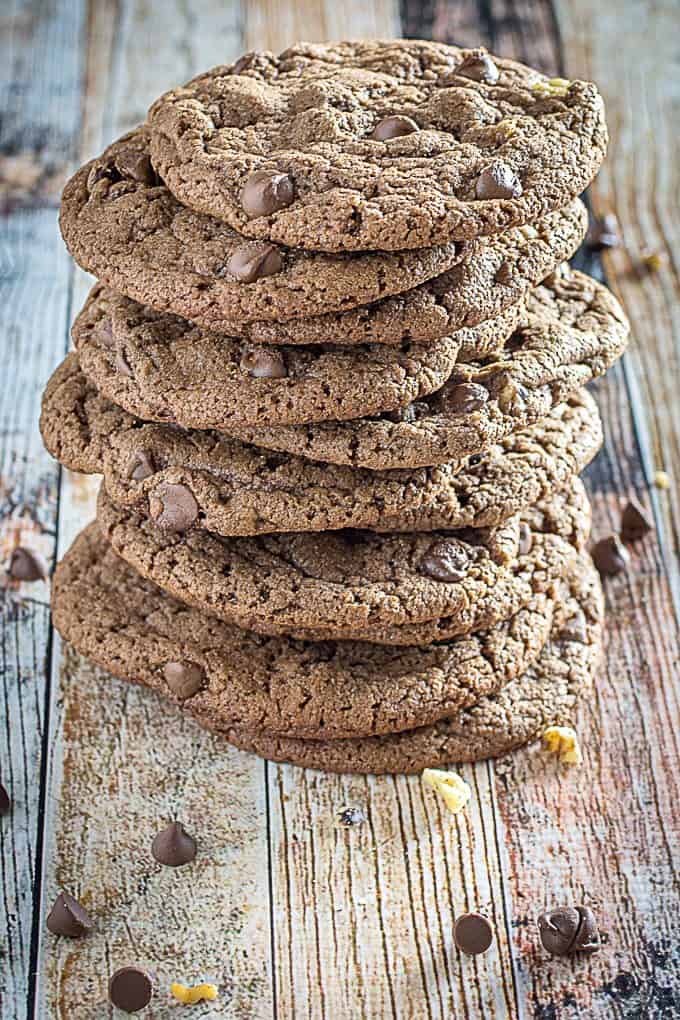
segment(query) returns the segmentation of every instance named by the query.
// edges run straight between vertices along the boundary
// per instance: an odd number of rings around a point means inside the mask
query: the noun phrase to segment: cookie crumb
[[[364,823],[368,819],[362,808],[352,807],[343,810],[338,816],[341,825],[345,827],[350,827]]]
[[[184,1004],[194,1004],[200,1001],[205,1000],[213,1001],[217,999],[218,995],[218,989],[216,985],[209,983],[204,983],[189,987],[175,981],[170,987],[171,995],[180,1002]]]
[[[471,788],[458,773],[428,768],[422,772],[422,781],[442,797],[448,809],[456,814],[462,811],[471,796]]]
[[[552,726],[546,729],[541,737],[545,748],[551,753],[557,755],[561,763],[566,764],[580,765],[582,761],[582,756],[576,732],[572,727]]]
[[[646,269],[651,273],[656,273],[665,265],[667,258],[664,253],[656,251],[646,251],[641,252],[641,260]]]
[[[566,96],[571,85],[571,81],[557,77],[550,79],[539,81],[532,85],[532,91],[542,97],[562,97]]]
[[[670,477],[667,472],[660,470],[653,475],[653,483],[656,488],[663,490],[668,490],[670,487]]]

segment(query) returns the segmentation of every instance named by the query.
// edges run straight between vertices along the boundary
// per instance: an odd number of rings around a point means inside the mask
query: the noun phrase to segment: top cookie
[[[187,206],[222,219],[247,236],[315,250],[346,251],[410,249],[501,232],[565,205],[590,183],[605,156],[607,137],[602,99],[593,83],[550,79],[527,66],[474,50],[415,40],[297,44],[278,55],[254,51],[231,65],[219,66],[161,97],[149,110],[153,164],[172,192]]]

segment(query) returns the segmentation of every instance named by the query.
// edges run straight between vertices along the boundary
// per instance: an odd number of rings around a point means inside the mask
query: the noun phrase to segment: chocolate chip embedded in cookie
[[[149,111],[153,161],[171,190],[185,205],[223,220],[247,236],[314,250],[343,251],[423,249],[445,240],[495,234],[564,206],[591,182],[604,157],[607,140],[602,99],[592,83],[549,79],[529,67],[477,50],[415,40],[297,44],[277,56],[266,52],[236,74],[233,66],[219,66],[159,98]]]
[[[149,500],[149,509],[150,515],[159,528],[170,533],[180,533],[189,529],[198,517],[199,509],[196,499],[190,489],[182,484],[175,484],[163,482],[158,485],[152,490]]]

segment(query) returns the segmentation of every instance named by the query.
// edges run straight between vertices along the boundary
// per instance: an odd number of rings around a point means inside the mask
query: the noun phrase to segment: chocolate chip
[[[152,186],[157,184],[157,178],[148,154],[131,148],[119,151],[115,157],[116,167],[123,175],[145,185]]]
[[[196,842],[185,830],[180,822],[174,821],[156,835],[152,843],[151,852],[156,861],[170,867],[179,867],[194,860],[197,852]]]
[[[94,923],[87,912],[76,899],[67,893],[63,892],[58,895],[46,920],[46,925],[49,931],[56,935],[74,938],[82,937],[94,928]]]
[[[292,177],[288,174],[275,171],[259,170],[250,174],[245,183],[241,196],[242,208],[249,218],[267,216],[288,206],[295,200],[295,186]]]
[[[502,286],[509,286],[513,281],[513,273],[509,262],[503,261],[496,272],[494,279],[495,283]]]
[[[596,252],[615,247],[621,244],[618,219],[614,214],[610,213],[601,218],[591,217],[585,242],[588,249]]]
[[[635,501],[630,501],[624,509],[622,514],[620,531],[621,537],[624,541],[632,542],[640,539],[652,530],[653,526],[643,509]]]
[[[149,974],[139,968],[131,966],[118,969],[111,977],[109,981],[109,998],[112,1004],[125,1012],[132,1013],[139,1011],[149,1004],[153,993],[153,983]]]
[[[592,548],[591,555],[597,569],[601,576],[615,576],[624,570],[630,559],[630,554],[622,543],[617,535],[612,535],[601,540]]]
[[[538,919],[538,924],[541,942],[546,950],[553,955],[566,955],[578,952],[597,952],[601,946],[596,919],[591,909],[587,907],[568,907],[559,907],[544,913]]]
[[[533,536],[530,527],[525,521],[521,521],[519,525],[518,552],[520,556],[526,556],[531,550],[533,543]]]
[[[507,199],[519,197],[522,193],[522,186],[516,174],[505,163],[495,163],[482,170],[476,182],[475,189],[476,197],[480,199]]]
[[[433,542],[420,561],[420,572],[438,581],[447,582],[456,582],[461,580],[465,577],[468,564],[467,554],[461,545],[446,539]]]
[[[342,826],[349,827],[364,823],[367,819],[365,812],[360,808],[353,807],[343,810],[339,815],[339,820]]]
[[[106,348],[111,349],[114,345],[113,328],[111,318],[105,317],[95,326],[92,335],[97,342]]]
[[[404,136],[419,131],[419,127],[409,116],[393,115],[385,118],[378,122],[370,136],[373,139],[379,141],[385,141]]]
[[[286,377],[288,373],[283,355],[279,351],[262,348],[257,348],[245,352],[240,362],[241,368],[247,371],[249,375],[255,378],[263,378],[274,379]]]
[[[5,815],[9,813],[11,809],[11,799],[7,791],[4,786],[0,783],[0,815]]]
[[[430,412],[430,408],[425,402],[419,401],[415,401],[405,407],[394,410],[395,411],[386,412],[381,416],[394,423],[407,423],[411,424],[420,419],[427,416]]]
[[[443,389],[439,398],[439,404],[446,413],[455,414],[467,414],[478,410],[486,404],[489,398],[489,393],[483,386],[473,383],[460,383]]]
[[[133,377],[133,372],[123,352],[117,351],[114,361],[116,372],[127,377]]]
[[[587,643],[588,633],[587,624],[585,615],[581,609],[580,609],[565,622],[560,631],[560,637],[569,640],[578,642],[583,644]]]
[[[153,475],[156,470],[153,458],[150,451],[143,449],[135,452],[128,468],[128,478],[137,481],[141,481]]]
[[[9,573],[12,578],[19,581],[28,582],[34,582],[46,577],[47,570],[43,562],[39,559],[35,553],[23,547],[19,546],[12,551],[9,566]]]
[[[232,75],[239,75],[253,63],[255,56],[255,52],[248,52],[240,57],[233,65],[231,71]]]
[[[460,950],[468,955],[476,955],[486,952],[492,944],[493,938],[493,928],[488,919],[478,913],[467,913],[458,917],[455,922],[453,931],[455,944]]]
[[[151,517],[159,527],[171,532],[178,533],[186,531],[197,519],[199,510],[198,504],[191,490],[183,484],[163,482],[154,489],[149,498],[149,509]]]
[[[240,246],[234,251],[227,265],[227,271],[240,282],[251,283],[261,278],[276,274],[283,268],[283,260],[278,249],[273,245],[263,242],[251,242]]]
[[[179,698],[183,700],[193,696],[203,687],[205,680],[205,673],[196,663],[172,661],[165,664],[163,671],[165,679],[171,691]]]
[[[115,166],[100,163],[96,163],[91,169],[88,175],[87,184],[87,189],[90,193],[98,183],[103,180],[107,180],[111,185],[122,180],[122,176]]]
[[[499,70],[489,54],[483,51],[477,51],[468,55],[460,66],[456,70],[456,74],[463,76],[476,81],[488,84],[492,84],[498,81],[499,75]]]

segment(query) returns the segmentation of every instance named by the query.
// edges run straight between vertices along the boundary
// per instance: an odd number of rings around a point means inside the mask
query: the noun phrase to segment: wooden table
[[[180,1016],[167,991],[170,980],[214,979],[220,986],[220,1002],[196,1006],[186,1015],[243,1018],[442,1018],[556,1020],[579,1018],[668,1018],[680,1016],[679,774],[678,638],[680,497],[679,305],[678,10],[673,1],[487,0],[391,1],[163,0],[5,0],[0,13],[2,63],[0,309],[0,501],[2,558],[19,542],[39,549],[52,564],[91,514],[96,481],[61,472],[42,449],[36,425],[41,388],[69,346],[69,325],[88,288],[57,235],[57,202],[66,174],[144,116],[149,102],[169,86],[252,47],[280,49],[294,40],[405,34],[491,47],[557,74],[596,79],[606,97],[612,140],[610,155],[590,195],[596,212],[617,211],[625,243],[605,256],[604,272],[632,319],[634,340],[627,357],[594,388],[605,420],[607,447],[588,474],[597,538],[617,528],[623,503],[635,494],[656,520],[656,534],[635,547],[629,571],[608,584],[608,652],[595,699],[581,717],[585,764],[566,773],[534,748],[502,761],[462,769],[474,792],[468,811],[454,820],[416,778],[344,778],[273,765],[231,750],[146,694],[98,674],[62,649],[49,624],[48,584],[25,585],[2,592],[0,770],[13,798],[13,813],[0,821],[2,867],[1,1020],[99,1020],[113,1015],[106,1001],[106,976],[121,963],[147,963],[159,974],[160,991],[145,1017]],[[589,960],[549,960],[537,945],[535,917],[543,907],[565,900],[593,905],[608,939],[603,951]],[[163,820],[176,814],[200,840],[201,857],[190,870],[159,869],[149,856],[149,842]],[[46,935],[45,914],[60,886],[77,893],[98,919],[98,931],[79,943]],[[481,909],[493,919],[498,937],[491,952],[463,960],[452,949],[452,918],[465,909]],[[365,810],[365,823],[344,829],[338,815],[347,806]],[[658,272],[649,272],[640,261],[644,248],[666,257]],[[660,467],[672,478],[668,492],[649,484]]]

